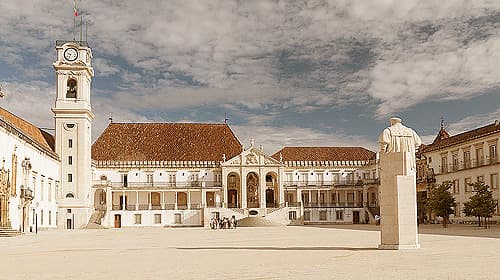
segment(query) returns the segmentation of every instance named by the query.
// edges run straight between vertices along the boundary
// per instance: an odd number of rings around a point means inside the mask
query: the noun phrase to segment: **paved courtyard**
[[[420,234],[422,249],[410,251],[381,251],[376,249],[379,242],[379,233],[374,226],[356,229],[331,227],[285,227],[243,228],[213,231],[200,228],[167,228],[86,230],[41,232],[37,235],[26,235],[18,237],[0,239],[0,279],[500,279],[500,238]]]

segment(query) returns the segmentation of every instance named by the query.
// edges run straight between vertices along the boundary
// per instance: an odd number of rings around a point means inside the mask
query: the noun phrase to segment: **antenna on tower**
[[[86,23],[85,26],[86,27],[85,32],[85,40],[87,43],[87,39],[88,27],[88,21],[84,22]]]
[[[82,41],[83,37],[83,15],[81,15],[80,18],[81,18],[80,27],[80,42]]]

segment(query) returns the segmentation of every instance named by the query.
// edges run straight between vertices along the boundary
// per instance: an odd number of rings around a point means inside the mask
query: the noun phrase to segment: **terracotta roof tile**
[[[443,138],[439,137],[441,133],[441,130],[438,135],[431,145],[426,145],[423,152],[428,152],[437,150],[441,149],[455,145],[464,143],[471,140],[487,136],[496,133],[500,133],[500,123],[496,120],[495,123],[472,130],[461,133],[456,135]]]
[[[280,152],[283,157],[283,161],[358,161],[375,159],[376,153],[361,147],[284,147],[284,148],[272,155],[272,157],[278,160],[280,159]]]
[[[7,123],[22,133],[41,147],[38,147],[48,152],[55,156],[55,140],[54,136],[42,130],[34,125],[23,119],[0,107],[0,118]]]
[[[224,153],[230,159],[242,151],[242,146],[227,124],[180,123],[110,123],[92,146],[92,159],[103,161],[205,161],[221,161]]]

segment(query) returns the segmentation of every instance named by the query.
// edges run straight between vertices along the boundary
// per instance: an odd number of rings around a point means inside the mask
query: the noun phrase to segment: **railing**
[[[331,207],[354,207],[358,208],[363,207],[363,202],[353,202],[341,201],[339,202],[305,202],[303,203],[305,208],[312,208]]]
[[[133,188],[150,189],[175,189],[198,188],[220,188],[222,185],[222,183],[217,181],[203,181],[181,182],[115,182],[103,180],[94,180],[93,183],[94,187],[103,187],[124,188],[135,189]]]
[[[21,192],[20,197],[24,199],[31,200],[34,198],[33,191],[31,189],[27,188],[21,188]]]
[[[141,204],[132,204],[126,205],[125,209],[124,210],[122,205],[112,205],[112,210],[117,211],[123,210],[132,211],[136,211],[157,210],[185,210],[189,209],[193,210],[197,210],[201,209],[203,205],[199,203],[191,204],[187,205],[187,204],[182,205],[178,204],[176,209],[176,203],[164,203],[159,205]]]
[[[299,202],[286,202],[287,206],[290,207],[300,207],[301,205],[301,203]]]
[[[463,162],[461,161],[457,163],[453,163],[446,165],[440,165],[438,169],[439,173],[437,174],[444,174],[472,168],[482,167],[483,166],[487,166],[495,164],[500,163],[500,158],[496,156],[491,158],[487,157],[483,158],[475,159],[468,160]]]
[[[379,179],[359,179],[355,180],[350,180],[328,181],[309,181],[305,182],[297,181],[284,181],[283,183],[285,187],[296,187],[301,188],[312,187],[316,187],[347,186],[361,186],[367,184],[379,184]]]

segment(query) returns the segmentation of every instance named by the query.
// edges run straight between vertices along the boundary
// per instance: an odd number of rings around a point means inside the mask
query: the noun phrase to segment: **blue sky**
[[[77,2],[80,12],[88,22],[88,40],[93,50],[96,75],[93,80],[92,103],[96,116],[93,131],[94,140],[107,125],[110,115],[115,121],[222,122],[226,111],[231,126],[241,141],[247,145],[251,137],[271,154],[284,145],[305,146],[360,145],[376,150],[377,135],[388,123],[388,118],[393,115],[401,116],[407,125],[415,129],[428,144],[439,129],[440,118],[444,117],[447,129],[453,134],[491,123],[500,117],[500,1],[443,0],[439,1],[406,0],[270,1],[237,1],[225,0],[195,1],[97,1],[83,0]],[[0,5],[0,76],[6,95],[0,102],[1,106],[42,127],[53,127],[52,108],[55,96],[55,76],[52,64],[55,58],[55,39],[72,39],[72,1],[49,1],[1,0]]]

